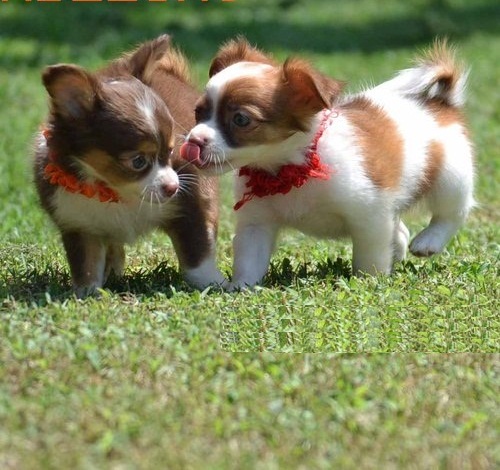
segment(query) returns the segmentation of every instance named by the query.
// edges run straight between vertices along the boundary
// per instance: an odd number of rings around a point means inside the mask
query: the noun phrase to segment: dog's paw
[[[209,258],[201,263],[196,268],[186,269],[184,272],[184,278],[189,284],[197,289],[202,290],[207,287],[212,286],[220,287],[225,289],[228,283],[227,279],[224,276],[217,268],[213,259]]]
[[[413,255],[421,257],[428,257],[441,252],[444,248],[443,237],[438,233],[430,228],[427,228],[417,235],[414,239],[410,245],[410,250]]]
[[[243,281],[235,281],[231,282],[228,282],[226,288],[225,286],[225,290],[228,292],[237,292],[247,290],[252,290],[255,286],[255,284],[249,284]]]

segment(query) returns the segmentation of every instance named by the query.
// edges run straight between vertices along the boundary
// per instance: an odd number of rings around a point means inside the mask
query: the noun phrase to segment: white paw
[[[231,292],[237,292],[239,291],[252,289],[254,286],[242,281],[236,281],[232,282],[228,282],[225,288],[226,291]]]
[[[410,245],[410,252],[416,256],[424,257],[428,257],[441,252],[444,248],[446,241],[443,242],[443,236],[438,232],[429,227],[428,228],[419,233],[414,239]]]
[[[228,285],[228,282],[221,272],[216,267],[213,259],[209,258],[200,264],[198,267],[185,270],[184,275],[186,281],[194,287],[199,289],[203,289],[211,285],[218,286],[224,288]]]

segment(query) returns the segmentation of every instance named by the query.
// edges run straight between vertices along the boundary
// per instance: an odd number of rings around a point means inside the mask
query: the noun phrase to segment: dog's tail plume
[[[445,105],[459,107],[464,105],[468,72],[462,64],[456,60],[454,48],[449,46],[446,40],[436,40],[430,49],[417,58],[415,67],[401,71],[396,77],[380,86],[413,98],[425,101],[436,100]]]

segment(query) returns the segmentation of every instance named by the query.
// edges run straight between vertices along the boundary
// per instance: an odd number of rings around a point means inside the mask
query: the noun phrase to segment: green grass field
[[[141,468],[375,468],[493,469],[498,466],[500,312],[500,8],[495,0],[391,0],[315,1],[275,0],[196,1],[156,3],[47,3],[12,0],[0,4],[0,241],[0,469]],[[306,57],[326,73],[349,82],[349,91],[383,80],[407,65],[417,51],[430,44],[435,36],[448,35],[472,69],[467,110],[477,150],[477,209],[444,254],[429,260],[410,258],[390,277],[356,279],[349,276],[351,249],[349,242],[318,241],[291,231],[284,234],[263,287],[234,295],[213,290],[195,292],[181,280],[169,239],[157,232],[128,249],[126,277],[112,280],[100,299],[76,300],[71,294],[68,270],[57,233],[37,203],[30,167],[32,138],[46,112],[47,101],[39,76],[44,65],[71,61],[94,69],[139,42],[168,31],[192,62],[195,81],[202,89],[211,58],[221,42],[240,33],[281,59],[293,53]],[[223,271],[230,275],[233,220],[229,177],[223,177],[218,261]],[[413,235],[426,224],[426,215],[410,214],[405,219]]]

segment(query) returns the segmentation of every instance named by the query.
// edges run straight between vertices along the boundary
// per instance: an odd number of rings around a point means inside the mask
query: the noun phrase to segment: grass
[[[498,444],[499,331],[500,203],[499,113],[500,65],[499,6],[493,0],[416,0],[409,2],[362,0],[356,2],[316,1],[209,2],[113,4],[13,2],[0,3],[0,240],[0,423],[0,468],[353,468],[494,468],[500,459]],[[99,300],[76,301],[71,294],[67,267],[56,232],[38,206],[31,180],[30,159],[31,139],[46,111],[46,98],[40,82],[40,70],[49,63],[68,61],[94,68],[136,43],[168,31],[192,61],[195,79],[202,88],[210,59],[220,42],[240,33],[281,59],[292,53],[304,54],[326,73],[349,81],[351,91],[388,77],[437,35],[447,35],[459,45],[461,55],[472,68],[468,114],[477,150],[477,210],[443,255],[427,261],[411,257],[390,277],[358,279],[350,277],[350,244],[318,241],[293,232],[285,233],[262,289],[236,294],[192,291],[180,278],[171,244],[163,234],[153,234],[128,249],[128,267],[124,279],[113,279]],[[224,178],[218,262],[229,276],[233,224],[229,178]],[[425,224],[423,216],[410,214],[406,219],[413,234]]]

